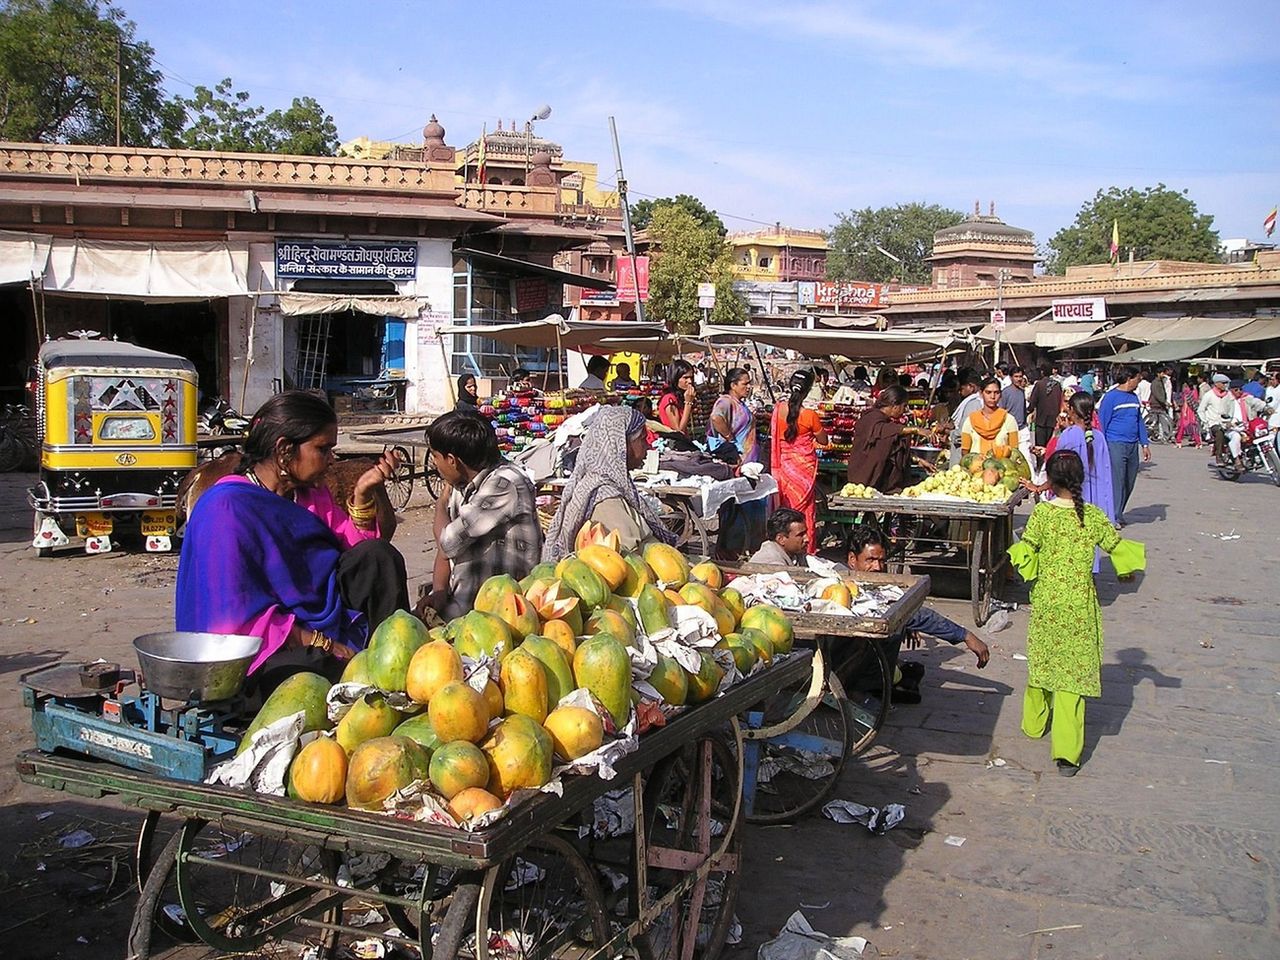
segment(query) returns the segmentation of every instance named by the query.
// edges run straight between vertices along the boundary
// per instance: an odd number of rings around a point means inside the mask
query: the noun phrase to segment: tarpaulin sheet
[[[313,293],[283,293],[278,296],[281,314],[288,316],[293,316],[338,313],[352,311],[377,316],[416,319],[424,308],[428,308],[428,302],[422,298],[390,296],[371,296]]]
[[[43,290],[54,293],[98,294],[140,299],[173,300],[204,299],[249,295],[246,280],[248,251],[218,242],[170,242],[96,241],[55,237],[42,282]]]
[[[53,239],[52,237],[18,232],[0,232],[0,284],[27,282],[44,275]]]

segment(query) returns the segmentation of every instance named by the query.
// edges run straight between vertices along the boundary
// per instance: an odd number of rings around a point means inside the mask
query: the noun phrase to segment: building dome
[[[444,142],[446,130],[438,121],[435,115],[432,114],[428,123],[424,126],[423,131],[424,142],[431,142],[433,141]]]
[[[534,166],[549,166],[552,161],[552,156],[547,150],[539,150],[531,154],[530,163]]]

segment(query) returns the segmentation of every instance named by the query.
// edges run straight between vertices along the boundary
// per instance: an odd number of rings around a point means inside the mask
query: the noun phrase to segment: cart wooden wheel
[[[609,924],[600,887],[592,868],[569,840],[551,833],[535,840],[514,857],[486,872],[475,912],[476,932],[474,956],[477,960],[527,960],[581,956],[603,946],[609,940]]]
[[[704,556],[710,555],[711,541],[703,519],[692,508],[688,499],[678,498],[673,500],[661,499],[660,518],[668,529],[676,535],[676,547],[684,552]]]
[[[744,816],[748,822],[764,824],[786,823],[804,814],[823,801],[835,787],[851,750],[852,724],[848,702],[839,678],[828,674],[821,650],[814,653],[811,677],[783,689],[747,714],[749,728],[744,731]]]
[[[338,933],[329,927],[341,920],[341,902],[348,894],[329,890],[336,876],[337,855],[300,841],[249,833],[237,828],[189,818],[157,857],[137,906],[130,935],[131,956],[149,956],[151,924],[180,940],[199,941],[220,951],[271,958],[296,957],[298,938],[316,947],[320,958],[332,956]],[[286,936],[297,930],[293,942]]]
[[[990,617],[995,564],[989,555],[992,537],[984,530],[976,529],[970,554],[970,588],[974,621],[977,626],[982,626]]]
[[[425,489],[433,502],[440,497],[446,485],[444,480],[435,466],[432,459],[430,444],[426,442],[423,448],[423,465],[421,475]]]
[[[399,458],[398,466],[389,479],[385,483],[386,492],[393,508],[397,511],[403,510],[407,505],[412,495],[414,480],[414,470],[413,457],[409,450],[402,446],[397,445],[390,448]]]
[[[736,753],[717,738],[706,737],[661,762],[653,770],[643,791],[643,833],[637,830],[635,883],[641,920],[645,928],[634,943],[643,960],[713,960],[720,955],[735,919],[734,912],[740,880],[742,837],[739,820],[742,792],[742,770]]]

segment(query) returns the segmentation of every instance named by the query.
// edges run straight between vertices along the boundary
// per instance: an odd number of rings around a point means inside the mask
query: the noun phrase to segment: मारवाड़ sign
[[[275,270],[277,279],[381,280],[402,281],[415,279],[418,253],[417,242],[380,242],[315,240],[309,241],[276,240],[275,249]]]
[[[1059,300],[1053,300],[1051,304],[1053,320],[1057,322],[1092,322],[1100,324],[1107,321],[1105,298],[1101,297],[1092,298],[1078,298]]]

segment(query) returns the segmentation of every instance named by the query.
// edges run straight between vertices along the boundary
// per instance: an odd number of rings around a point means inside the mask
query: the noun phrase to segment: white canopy
[[[576,348],[579,352],[589,354],[610,355],[618,353],[634,353],[646,356],[667,359],[693,353],[710,353],[712,348],[710,343],[692,338],[675,336],[658,339],[620,338],[610,338]]]
[[[728,340],[751,341],[797,351],[811,357],[843,356],[850,359],[879,363],[900,363],[937,352],[965,339],[950,331],[931,332],[921,331],[869,331],[846,329],[800,329],[745,326],[704,325],[700,331],[700,338],[721,341]]]

